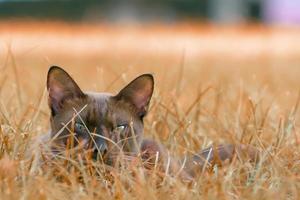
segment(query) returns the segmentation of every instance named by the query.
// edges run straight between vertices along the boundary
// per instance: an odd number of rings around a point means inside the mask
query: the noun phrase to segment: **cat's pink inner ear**
[[[83,97],[84,95],[83,93],[76,83],[67,72],[66,72],[62,69],[58,67],[54,66],[49,69],[47,82],[47,86],[49,93],[49,105],[53,112],[56,113],[59,109],[62,103],[67,99],[78,97]]]
[[[121,90],[117,96],[117,98],[123,99],[129,102],[135,106],[140,116],[144,116],[146,114],[148,106],[149,103],[153,92],[154,84],[153,76],[150,74],[145,74],[138,77],[131,82],[125,87]]]
[[[57,84],[52,84],[49,89],[49,96],[51,100],[54,104],[54,102],[59,102],[63,99],[64,93],[64,92],[61,85],[60,85],[56,83]]]
[[[138,109],[141,109],[147,106],[148,105],[151,98],[153,89],[152,85],[148,84],[134,92],[132,100],[133,100],[133,102]]]
[[[63,97],[63,93],[62,88],[59,87],[59,86],[52,84],[51,84],[49,88],[48,87],[49,93],[48,104],[52,111],[52,114],[55,115],[58,111],[60,107],[60,102],[62,101]]]

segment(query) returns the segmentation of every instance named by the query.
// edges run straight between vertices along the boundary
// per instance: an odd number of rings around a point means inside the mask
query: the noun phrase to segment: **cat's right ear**
[[[143,74],[132,81],[119,92],[115,97],[115,98],[119,100],[122,99],[128,102],[135,107],[135,111],[136,110],[139,117],[142,118],[146,115],[153,92],[154,86],[154,79],[152,75],[150,74]]]
[[[49,94],[48,101],[49,106],[51,110],[52,116],[53,116],[59,112],[59,111],[62,107],[65,101],[74,98],[80,98],[85,96],[85,95],[81,90],[74,80],[71,77],[68,73],[61,68],[56,66],[51,66],[48,72],[47,79],[47,89]]]

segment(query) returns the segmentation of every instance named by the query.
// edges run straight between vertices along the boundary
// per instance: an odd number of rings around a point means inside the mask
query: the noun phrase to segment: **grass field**
[[[219,27],[208,25],[185,24],[165,26],[159,25],[137,26],[86,25],[80,24],[17,22],[0,22],[0,199],[201,199],[300,199],[300,124],[298,107],[300,86],[300,29],[252,26],[230,27]],[[110,92],[115,93],[132,79],[142,73],[153,73],[155,77],[155,91],[145,123],[145,137],[152,138],[164,144],[173,156],[180,157],[186,152],[195,152],[212,144],[231,143],[251,144],[262,151],[260,162],[256,165],[235,161],[222,168],[216,168],[211,172],[204,172],[192,183],[186,184],[178,177],[165,174],[159,182],[155,177],[149,176],[138,166],[114,172],[111,178],[95,175],[95,171],[79,163],[73,165],[69,171],[63,165],[40,168],[33,165],[32,160],[26,153],[35,137],[47,133],[49,116],[45,86],[47,69],[52,65],[57,65],[66,69],[84,90]]]

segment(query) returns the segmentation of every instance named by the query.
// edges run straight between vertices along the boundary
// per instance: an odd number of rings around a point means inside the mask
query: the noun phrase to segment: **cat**
[[[83,92],[77,84],[67,72],[61,68],[53,65],[49,70],[47,78],[48,102],[51,113],[50,122],[50,133],[46,137],[52,141],[51,146],[51,150],[54,155],[64,151],[70,146],[75,147],[80,146],[90,152],[91,159],[101,159],[104,164],[113,166],[116,162],[116,159],[119,154],[124,153],[132,156],[136,156],[140,155],[145,164],[146,168],[150,169],[154,168],[156,164],[160,165],[162,170],[167,170],[166,167],[170,167],[173,172],[180,170],[182,175],[189,178],[193,177],[205,167],[209,167],[215,164],[219,164],[236,156],[254,161],[258,159],[258,151],[253,147],[246,145],[242,145],[226,144],[215,147],[210,147],[199,152],[198,154],[189,156],[185,163],[182,164],[179,159],[172,158],[170,163],[167,151],[161,144],[155,141],[143,138],[143,120],[147,113],[154,88],[154,77],[150,74],[143,74],[134,79],[115,95],[108,93]]]

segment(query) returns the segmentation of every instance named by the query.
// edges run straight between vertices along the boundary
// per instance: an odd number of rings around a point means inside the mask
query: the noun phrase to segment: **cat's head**
[[[97,93],[83,92],[69,74],[59,67],[54,66],[49,69],[47,79],[47,87],[49,94],[48,102],[51,110],[51,135],[56,151],[65,149],[70,143],[75,147],[80,145],[92,151],[93,158],[100,156],[109,163],[113,162],[113,158],[121,151],[128,153],[136,153],[139,147],[143,133],[143,117],[146,115],[151,97],[153,92],[154,84],[153,76],[150,74],[143,74],[132,81],[122,89],[116,95],[105,93]]]

